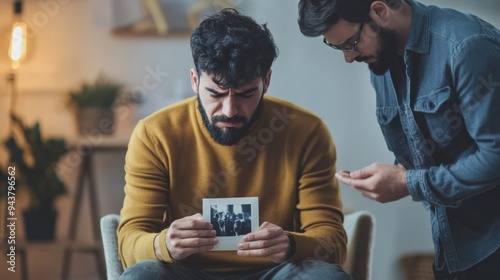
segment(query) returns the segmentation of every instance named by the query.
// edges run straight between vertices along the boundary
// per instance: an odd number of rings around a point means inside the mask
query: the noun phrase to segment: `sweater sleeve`
[[[346,257],[346,235],[343,225],[343,216],[339,185],[334,175],[335,171],[336,151],[329,132],[324,123],[320,122],[307,140],[303,156],[301,175],[298,182],[298,217],[300,221],[300,231],[291,233],[295,239],[296,247],[295,255],[291,256],[290,260],[300,260],[308,258],[320,259],[328,262],[342,264]]]
[[[154,136],[149,135],[146,125],[141,121],[136,127],[131,137],[125,161],[125,197],[121,213],[121,220],[117,230],[119,250],[119,256],[125,269],[142,260],[157,259],[154,250],[154,237],[160,233],[160,243],[163,259],[168,262],[173,262],[166,249],[165,238],[166,231],[165,224],[165,217],[168,217],[167,201],[168,193],[168,178],[167,157],[164,151],[158,148]]]

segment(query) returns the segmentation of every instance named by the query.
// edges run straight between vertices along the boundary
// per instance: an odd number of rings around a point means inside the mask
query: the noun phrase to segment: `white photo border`
[[[256,231],[260,225],[259,220],[259,206],[258,197],[235,197],[231,198],[202,198],[203,212],[203,219],[210,222],[211,220],[211,205],[237,205],[250,204],[251,213],[250,217],[251,221],[251,232]],[[243,236],[217,236],[218,242],[212,250],[215,251],[232,251],[237,250],[237,244],[242,241]]]

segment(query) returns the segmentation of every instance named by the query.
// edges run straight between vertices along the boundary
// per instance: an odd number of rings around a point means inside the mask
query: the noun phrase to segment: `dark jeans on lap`
[[[201,271],[179,263],[173,264],[166,263],[154,260],[146,260],[138,263],[128,268],[119,279],[122,280],[140,279],[157,280],[163,279],[202,280],[218,280],[222,279],[227,280],[255,280],[286,279],[309,280],[321,280],[325,279],[344,280],[352,280],[350,276],[338,265],[316,260],[307,260],[292,263],[286,262],[280,264],[272,268],[256,272],[236,273],[209,273]]]
[[[498,275],[500,275],[500,249],[494,253],[483,260],[477,264],[468,269],[467,270],[455,273],[449,273],[446,265],[440,270],[438,270],[433,266],[434,275],[436,280],[486,280],[497,279]]]

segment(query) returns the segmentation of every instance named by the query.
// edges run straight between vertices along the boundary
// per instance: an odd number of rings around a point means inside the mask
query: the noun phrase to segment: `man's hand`
[[[218,242],[215,237],[217,231],[213,230],[213,226],[210,222],[204,221],[202,215],[198,213],[196,214],[173,221],[166,233],[166,245],[171,257],[176,260],[181,260],[193,254],[208,251],[214,248],[214,245]]]
[[[352,172],[348,175],[338,173],[335,175],[338,180],[354,188],[364,196],[373,200],[383,203],[389,202],[401,199],[409,194],[406,184],[406,170],[403,166],[384,163],[374,163],[366,167]]]
[[[238,250],[237,252],[239,256],[247,256],[268,258],[269,259],[276,263],[283,262],[287,256],[290,245],[286,232],[278,226],[268,222],[264,222],[257,231],[245,235],[242,242],[238,244]]]

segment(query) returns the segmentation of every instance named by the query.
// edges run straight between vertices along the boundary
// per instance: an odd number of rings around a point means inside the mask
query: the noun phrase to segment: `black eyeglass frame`
[[[325,37],[323,38],[323,42],[328,46],[334,49],[342,51],[355,52],[359,52],[358,48],[358,44],[361,36],[365,21],[363,21],[360,26],[354,38],[354,42],[352,44],[349,39],[342,43],[337,45],[331,44],[330,41],[329,43]]]

